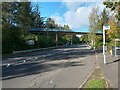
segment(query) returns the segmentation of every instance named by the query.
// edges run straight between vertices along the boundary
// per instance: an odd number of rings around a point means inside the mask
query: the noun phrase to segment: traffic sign
[[[104,25],[103,28],[105,30],[110,30],[110,25]]]

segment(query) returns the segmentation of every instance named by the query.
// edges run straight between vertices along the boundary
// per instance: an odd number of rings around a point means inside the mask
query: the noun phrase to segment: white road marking
[[[35,59],[38,59],[38,57],[35,57]]]
[[[7,64],[7,68],[8,67],[12,64]]]

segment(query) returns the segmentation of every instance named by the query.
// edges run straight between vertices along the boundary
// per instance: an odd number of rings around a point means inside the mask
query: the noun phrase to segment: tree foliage
[[[115,18],[112,14],[112,16],[110,16],[109,23],[110,27],[111,25],[110,30],[107,31],[106,35],[107,35],[106,39],[110,47],[113,46],[114,46],[115,40],[116,38],[120,38],[120,28],[119,28]]]
[[[80,40],[81,38],[81,41],[88,43],[86,42],[89,42],[88,34],[81,36]]]
[[[52,28],[50,29],[55,28],[56,25],[54,19],[50,18],[49,17],[46,21],[46,27],[48,28]]]
[[[64,30],[69,30],[71,28],[67,25],[64,25]]]
[[[103,10],[99,15],[98,24],[97,23],[98,30],[101,30],[102,32],[103,26],[104,25],[108,25],[109,15],[109,13],[106,9],[105,7]]]
[[[99,16],[98,11],[99,11],[98,7],[96,7],[92,9],[92,11],[89,16],[89,27],[90,31],[89,36],[91,44],[91,46],[95,46],[96,34],[94,33],[98,32],[98,28]],[[93,18],[93,16],[94,16],[94,17]]]
[[[112,12],[113,10],[114,14],[111,15],[109,21],[110,26],[110,30],[108,31],[107,32],[107,40],[111,50],[111,46],[114,46],[114,43],[116,38],[120,38],[120,1],[116,2],[103,2],[104,5],[106,5],[106,8],[110,8]]]
[[[118,21],[120,21],[120,1],[116,2],[103,2],[104,5],[106,5],[106,8],[110,8],[112,10],[110,11],[115,11],[116,13],[116,15],[115,15]]]
[[[41,14],[39,10],[40,7],[38,3],[36,4],[34,4],[36,5],[31,8],[33,8],[31,13],[32,17],[31,16],[32,20],[32,27],[41,28],[39,27],[43,28],[44,26],[44,17],[41,17]]]

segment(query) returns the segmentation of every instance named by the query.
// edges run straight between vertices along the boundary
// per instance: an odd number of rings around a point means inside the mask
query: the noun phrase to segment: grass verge
[[[96,79],[94,80],[89,80],[85,86],[86,90],[93,90],[94,88],[98,90],[104,90],[105,86],[105,81],[102,79]]]
[[[83,85],[82,88],[84,88],[84,90],[108,90],[106,89],[111,86],[108,86],[108,83],[107,83],[106,79],[105,79],[102,71],[101,68],[95,68],[95,69],[88,79],[87,80]],[[111,89],[110,88],[110,90],[111,90]]]

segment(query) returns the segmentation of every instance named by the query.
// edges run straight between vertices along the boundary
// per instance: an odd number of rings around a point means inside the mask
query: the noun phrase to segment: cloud
[[[94,2],[90,3],[85,2],[87,3],[83,2],[85,3],[81,2],[65,2],[62,4],[66,6],[68,10],[61,16],[61,15],[58,14],[60,13],[55,13],[54,15],[50,16],[55,19],[55,21],[59,24],[63,24],[61,25],[66,24],[68,24],[69,25],[71,29],[76,29],[89,27],[89,15],[93,7],[99,6],[101,11],[102,9],[103,11],[104,5],[101,3],[96,3],[95,2],[93,3]],[[66,1],[68,0],[63,0]]]
[[[76,29],[82,27],[87,27],[89,23],[88,20],[89,22],[89,18],[88,18],[90,10],[91,10],[91,7],[79,7],[75,10],[71,9],[72,10],[67,10],[69,11],[65,12],[63,16],[59,16],[61,15],[55,13],[55,14],[50,17],[55,19],[54,20],[56,21],[56,23],[64,25],[62,24],[67,24],[71,27],[69,28]]]
[[[50,17],[54,19],[56,23],[63,26],[65,24],[66,24],[63,17],[58,14],[60,13],[55,13],[54,15],[50,16]]]
[[[88,27],[89,23],[89,15],[91,8],[92,7],[79,7],[79,8],[73,11],[71,10],[66,12],[64,15],[65,22],[69,24],[71,28],[75,28],[75,29],[83,27]]]
[[[63,2],[94,2],[101,1],[103,0],[60,0]]]
[[[69,2],[64,2],[62,3],[64,5],[67,7],[68,10],[74,10],[80,6],[81,3],[71,2],[70,1],[72,1],[72,0],[69,1]],[[65,1],[65,0],[64,0]],[[66,1],[67,1],[67,0]]]

